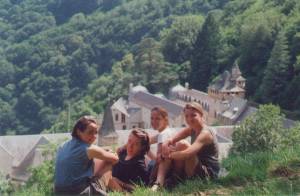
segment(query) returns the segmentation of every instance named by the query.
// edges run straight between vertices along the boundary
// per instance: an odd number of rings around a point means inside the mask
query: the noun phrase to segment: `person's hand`
[[[159,165],[160,162],[164,160],[164,158],[161,153],[158,153],[156,159],[156,161]]]
[[[167,141],[166,142],[162,144],[162,157],[167,158],[169,155],[169,149],[170,141],[169,140]]]
[[[165,158],[169,158],[170,154],[170,153],[175,151],[175,145],[174,147],[173,142],[172,140],[168,140],[167,142],[162,145],[162,157]]]

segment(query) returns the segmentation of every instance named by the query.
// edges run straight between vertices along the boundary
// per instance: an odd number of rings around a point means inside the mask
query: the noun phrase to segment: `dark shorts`
[[[194,176],[196,177],[200,177],[202,179],[216,179],[218,175],[218,173],[217,169],[213,169],[212,167],[207,167],[209,166],[204,165],[199,162],[196,167],[195,169]]]
[[[67,196],[68,195],[79,195],[94,196],[92,195],[99,196],[107,196],[106,189],[105,185],[102,178],[96,177],[92,177],[92,178],[83,183],[66,187],[55,187],[54,190],[55,195]]]

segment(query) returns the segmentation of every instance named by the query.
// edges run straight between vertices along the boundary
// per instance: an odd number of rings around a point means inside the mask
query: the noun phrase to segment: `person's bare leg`
[[[197,166],[199,162],[197,156],[195,155],[191,157],[190,158],[185,160],[184,163],[184,171],[187,177],[192,177],[194,175],[196,167]]]
[[[178,176],[182,176],[182,175],[185,171],[185,160],[174,160],[173,166],[174,168],[173,167],[174,173]],[[182,141],[177,142],[175,146],[175,151],[182,151],[188,148],[190,145],[187,141],[183,140],[180,140]]]
[[[117,178],[113,177],[109,180],[108,186],[110,190],[115,191],[121,192],[124,191],[124,190],[120,184],[119,180]]]
[[[112,170],[112,164],[108,162],[98,159],[94,159],[94,176],[96,176],[100,177],[105,173],[110,170]]]
[[[170,168],[172,160],[168,159],[164,159],[166,160],[161,161],[161,163],[159,163],[156,182],[157,183],[162,186],[164,185],[165,178]]]

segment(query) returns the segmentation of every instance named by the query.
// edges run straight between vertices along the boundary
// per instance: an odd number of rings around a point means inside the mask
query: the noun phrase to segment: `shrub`
[[[289,147],[299,145],[300,139],[300,123],[298,122],[295,126],[286,130],[282,133],[282,140],[281,144],[285,147]]]
[[[4,175],[0,173],[0,195],[10,195],[10,194],[13,190],[12,185],[8,179],[6,179]]]
[[[31,169],[32,174],[25,186],[22,189],[15,193],[15,195],[27,196],[28,195],[53,195],[54,170],[54,164],[55,160],[54,157],[56,153],[58,146],[58,144],[50,143],[45,145],[43,151],[43,155],[46,159],[42,164],[36,167]]]
[[[282,123],[283,121],[283,116],[280,112],[280,108],[276,106],[269,104],[271,105],[261,105],[256,113],[250,116],[238,127],[234,131],[232,137],[233,143],[232,152],[238,154],[236,153],[241,153],[263,151],[273,151],[279,147],[281,143],[281,137],[284,132]]]

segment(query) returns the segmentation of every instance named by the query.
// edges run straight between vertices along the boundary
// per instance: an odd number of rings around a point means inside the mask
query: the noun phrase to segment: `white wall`
[[[11,168],[13,160],[13,157],[6,151],[0,146],[0,172],[5,175],[10,173],[11,172]]]

